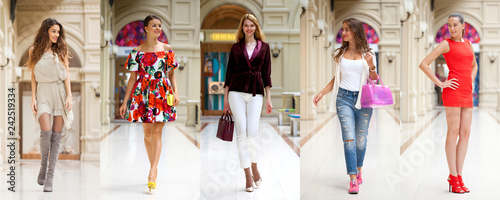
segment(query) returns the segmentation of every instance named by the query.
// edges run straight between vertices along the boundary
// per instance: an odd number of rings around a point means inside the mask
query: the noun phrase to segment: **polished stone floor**
[[[398,119],[399,112],[388,108],[374,110],[369,129],[367,151],[363,168],[363,182],[357,195],[348,194],[349,179],[346,173],[344,154],[339,121],[335,113],[321,113],[316,120],[301,120],[300,136],[290,136],[290,126],[277,126],[277,117],[262,117],[260,128],[261,143],[259,167],[263,180],[262,185],[252,193],[245,192],[244,172],[240,167],[236,142],[223,142],[215,137],[218,117],[203,117],[201,133],[194,128],[185,126],[183,122],[168,123],[163,130],[163,144],[159,167],[157,189],[151,193],[147,191],[147,179],[149,164],[144,146],[142,128],[140,124],[116,122],[104,127],[100,146],[101,160],[92,162],[61,160],[57,164],[53,193],[43,193],[43,187],[36,183],[40,160],[20,160],[16,167],[17,171],[16,193],[7,192],[7,180],[8,164],[0,165],[0,188],[0,199],[90,199],[155,199],[304,199],[308,200],[335,199],[372,199],[397,200],[455,199],[459,200],[498,199],[495,190],[500,173],[496,164],[500,163],[500,113],[492,109],[474,108],[469,146],[465,162],[463,178],[472,192],[467,194],[453,194],[448,192],[447,175],[448,171],[444,149],[447,128],[444,107],[437,107],[412,123],[401,123]]]
[[[363,183],[360,187],[360,191],[358,195],[354,195],[348,194],[349,184],[349,177],[346,170],[342,137],[339,120],[336,113],[327,113],[319,114],[316,120],[301,120],[301,136],[303,141],[301,141],[301,180],[300,193],[301,199],[311,200],[334,199],[398,199],[400,191],[399,185],[395,185],[388,181],[393,174],[398,172],[399,148],[399,126],[398,121],[393,117],[398,115],[391,109],[374,109],[369,128],[367,142],[367,149],[364,162],[363,170]]]
[[[292,200],[299,199],[300,187],[300,161],[299,154],[292,148],[298,144],[299,137],[292,137],[289,133],[289,128],[276,126],[277,122],[277,117],[262,117],[259,130],[261,144],[261,148],[259,152],[259,160],[258,165],[263,181],[259,188],[250,193],[245,191],[245,179],[243,170],[239,166],[239,160],[236,142],[225,142],[216,138],[217,122],[210,119],[203,120],[208,124],[201,133],[201,199],[287,199]],[[295,143],[286,141],[295,139]]]
[[[18,175],[16,177],[16,192],[14,193],[7,190],[8,185],[6,181],[9,164],[0,165],[0,169],[2,176],[0,176],[0,199],[11,200],[44,200],[67,199],[87,199],[91,200],[100,198],[99,191],[99,162],[86,162],[66,160],[59,160],[56,166],[55,174],[53,182],[53,192],[43,192],[43,186],[38,185],[37,178],[40,166],[40,160],[21,160],[19,165],[16,166]]]
[[[185,127],[183,122],[172,122],[165,125],[163,129],[162,142],[162,151],[158,167],[157,189],[151,193],[147,191],[147,178],[150,166],[144,145],[142,125],[133,123],[115,123],[110,126],[119,126],[117,129],[110,127],[111,133],[101,141],[100,184],[100,199],[198,199],[199,199],[200,171],[200,151],[197,145],[200,142],[194,127]]]

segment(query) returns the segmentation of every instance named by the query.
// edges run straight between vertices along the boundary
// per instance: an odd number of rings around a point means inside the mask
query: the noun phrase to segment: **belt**
[[[263,83],[262,79],[260,75],[260,71],[253,71],[249,70],[249,71],[235,74],[235,76],[246,75],[247,77],[247,79],[244,90],[247,91],[248,91],[250,85],[250,81],[254,78],[252,92],[252,96],[256,96],[256,91],[257,87],[263,87]],[[259,85],[256,84],[259,83]]]
[[[54,81],[42,81],[44,82],[40,81],[36,81],[39,83],[55,83],[59,85],[64,84],[64,80],[58,80]]]

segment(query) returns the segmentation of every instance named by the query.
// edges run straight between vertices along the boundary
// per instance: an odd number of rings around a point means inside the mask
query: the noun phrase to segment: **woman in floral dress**
[[[148,178],[148,187],[150,191],[156,188],[157,171],[162,145],[161,141],[162,129],[166,122],[174,121],[177,117],[175,107],[180,101],[178,96],[175,76],[173,70],[179,65],[175,62],[174,53],[170,45],[158,41],[158,38],[161,34],[161,19],[155,15],[150,15],[145,18],[144,22],[146,37],[146,41],[142,44],[131,51],[124,66],[132,73],[128,83],[124,101],[120,108],[120,115],[129,121],[142,123],[144,132],[144,140],[146,149],[151,166]]]

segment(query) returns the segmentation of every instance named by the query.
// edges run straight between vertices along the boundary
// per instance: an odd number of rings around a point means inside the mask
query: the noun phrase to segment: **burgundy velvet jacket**
[[[234,91],[250,93],[254,96],[260,94],[264,95],[264,88],[268,86],[272,87],[271,78],[271,68],[270,49],[268,44],[257,39],[257,45],[254,50],[250,59],[249,60],[244,39],[243,39],[232,45],[228,62],[227,67],[225,83],[224,87],[228,86],[230,91]]]

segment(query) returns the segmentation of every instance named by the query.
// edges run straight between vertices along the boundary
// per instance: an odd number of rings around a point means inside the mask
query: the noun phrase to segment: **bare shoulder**
[[[440,53],[446,53],[450,51],[450,47],[448,42],[447,40],[444,40],[435,48],[438,49],[442,52]]]
[[[164,51],[168,51],[173,49],[172,48],[169,44],[164,43]]]
[[[138,51],[142,50],[141,49],[142,44],[134,48],[133,49],[133,50]]]
[[[34,49],[34,46],[31,46],[29,49],[29,54],[31,55]]]

